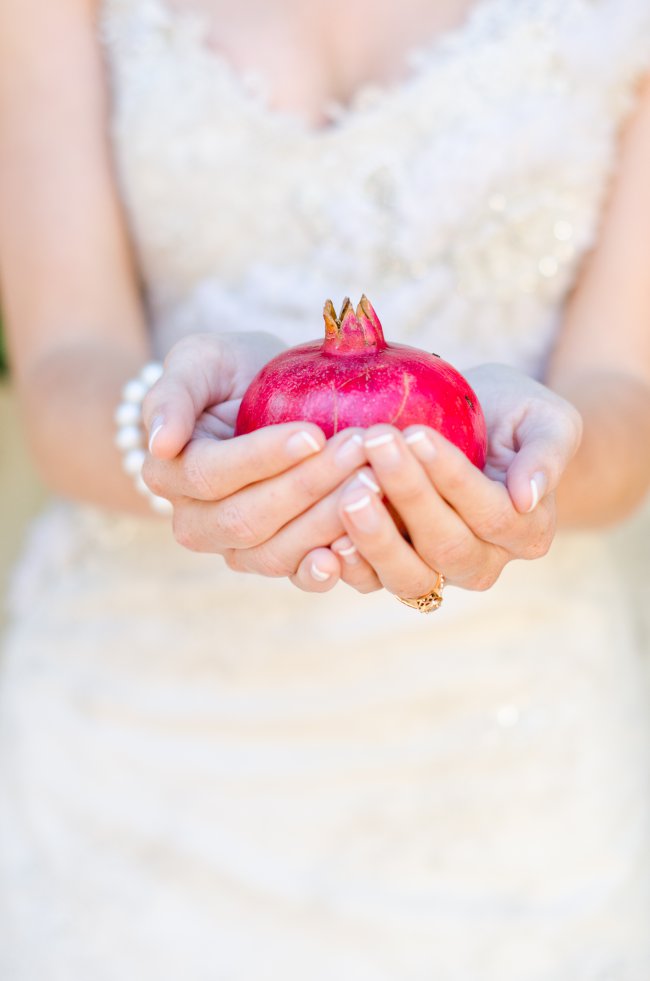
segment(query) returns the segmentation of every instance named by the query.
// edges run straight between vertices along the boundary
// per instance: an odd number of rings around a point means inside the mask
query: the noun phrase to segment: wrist
[[[80,343],[46,352],[13,375],[25,424],[25,431],[35,465],[46,486],[59,496],[111,510],[146,515],[151,511],[120,467],[120,457],[114,445],[115,426],[113,416],[125,379],[136,373],[146,357],[146,350],[125,349],[106,344]]]
[[[114,414],[114,421],[116,426],[115,445],[122,455],[122,469],[133,481],[136,491],[144,498],[155,513],[168,517],[173,511],[172,505],[168,500],[153,493],[142,479],[142,468],[145,462],[147,437],[143,420],[142,405],[148,392],[163,374],[163,365],[158,362],[147,362],[138,375],[127,382],[123,387],[120,400]]]
[[[650,455],[646,452],[650,441],[650,386],[645,380],[616,372],[594,372],[552,380],[553,388],[575,406],[583,418],[583,438],[577,453],[569,465],[558,488],[557,496],[559,524],[568,527],[604,526],[618,522],[634,512],[643,501],[650,489]]]

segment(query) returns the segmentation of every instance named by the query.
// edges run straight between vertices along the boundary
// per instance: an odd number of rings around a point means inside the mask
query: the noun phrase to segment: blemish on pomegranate
[[[348,385],[361,379],[365,380],[367,383],[370,379],[371,375],[368,369],[366,368],[359,374],[351,377],[343,381],[341,384],[336,386],[337,391],[342,389]]]
[[[339,406],[338,402],[339,400],[337,386],[333,383],[331,384],[333,399],[333,436],[338,432],[339,412]]]
[[[403,373],[402,380],[404,392],[401,402],[394,416],[390,419],[389,424],[392,425],[398,420],[405,408],[408,398],[413,379],[411,375],[407,373]]]

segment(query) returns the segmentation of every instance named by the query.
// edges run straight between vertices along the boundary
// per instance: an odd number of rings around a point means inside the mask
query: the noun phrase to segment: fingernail
[[[359,560],[358,550],[348,537],[343,537],[339,542],[334,549],[337,555],[341,556],[348,565],[357,564]]]
[[[379,524],[379,515],[371,508],[371,497],[367,495],[344,505],[343,509],[349,516],[355,525],[360,531],[368,533],[374,532],[377,528]]]
[[[344,510],[348,513],[355,513],[361,510],[366,507],[370,504],[370,497],[367,495],[359,499],[352,501],[348,504],[344,506]]]
[[[321,569],[314,563],[313,563],[310,570],[312,576],[316,581],[323,582],[327,581],[331,576],[331,574]]]
[[[300,459],[308,456],[320,451],[320,447],[317,441],[312,434],[306,431],[299,431],[291,436],[288,440],[286,446],[287,451],[292,457]]]
[[[163,428],[164,424],[163,418],[159,416],[155,418],[152,422],[148,446],[149,452],[152,453],[155,440]]]
[[[357,473],[357,478],[359,482],[376,494],[381,493],[381,488],[372,478],[367,472],[362,470]]]
[[[338,465],[342,465],[349,466],[354,463],[360,463],[365,459],[362,451],[363,439],[359,434],[355,434],[343,442],[337,449],[335,453],[335,460]]]
[[[384,433],[365,440],[365,446],[369,448],[375,448],[384,445],[386,445],[394,441],[394,435],[391,433]]]
[[[527,511],[528,514],[533,511],[537,506],[546,488],[546,478],[544,474],[539,472],[534,474],[530,481],[531,495],[531,504]]]
[[[380,464],[391,465],[397,465],[400,461],[400,453],[393,433],[384,433],[366,440],[365,445],[367,449],[375,450],[374,456]]]
[[[436,455],[436,450],[427,433],[423,429],[410,434],[405,437],[405,441],[412,450],[417,459],[424,461],[431,461]]]

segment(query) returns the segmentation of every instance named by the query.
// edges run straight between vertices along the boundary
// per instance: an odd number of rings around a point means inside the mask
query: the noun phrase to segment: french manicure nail
[[[310,570],[312,576],[316,581],[323,582],[327,581],[331,577],[330,573],[320,569],[315,563],[313,563]]]
[[[335,459],[338,465],[349,465],[354,462],[361,462],[363,458],[363,454],[360,449],[363,445],[363,438],[358,434],[354,434],[342,443],[335,451]]]
[[[381,493],[381,488],[372,478],[367,472],[362,470],[357,473],[357,478],[363,485],[377,494]]]
[[[320,446],[312,434],[306,431],[299,431],[291,436],[287,441],[286,448],[289,454],[294,457],[300,459],[313,454],[320,450]]]
[[[395,440],[394,434],[390,433],[384,433],[365,441],[365,448],[378,451],[375,455],[379,464],[384,464],[387,466],[395,465],[401,462],[401,458],[400,451]]]
[[[391,433],[384,433],[365,440],[365,446],[368,448],[375,448],[381,446],[387,445],[394,442],[394,435]]]
[[[334,549],[336,554],[343,558],[347,564],[356,564],[359,560],[358,552],[356,547],[348,537],[341,539],[340,545]]]
[[[423,461],[431,461],[436,455],[436,451],[427,433],[423,429],[410,434],[405,437],[405,441],[410,447],[417,458]]]
[[[544,474],[538,471],[530,480],[531,500],[530,506],[527,510],[527,514],[531,512],[537,507],[538,503],[546,488],[546,478]]]
[[[155,417],[152,423],[148,446],[149,452],[152,453],[155,440],[163,428],[164,424],[164,421],[162,417]]]
[[[348,557],[352,555],[357,552],[356,546],[352,545],[344,548],[338,548],[338,554],[344,557]]]
[[[348,514],[356,527],[361,532],[370,534],[376,531],[379,525],[380,520],[380,516],[371,506],[371,497],[367,495],[344,506],[343,510]]]
[[[370,504],[370,498],[367,494],[366,496],[351,502],[349,504],[345,505],[343,509],[348,513],[355,513],[361,510],[366,507]]]
[[[343,557],[344,561],[347,565],[354,565],[359,563],[360,559],[356,547],[352,549],[348,550],[344,553],[342,552],[338,553]]]

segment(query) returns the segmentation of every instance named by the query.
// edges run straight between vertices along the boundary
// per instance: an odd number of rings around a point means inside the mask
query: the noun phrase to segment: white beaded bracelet
[[[159,379],[163,372],[163,366],[157,362],[152,362],[145,365],[138,376],[126,383],[121,393],[122,397],[114,413],[114,419],[116,426],[115,444],[122,454],[122,465],[125,472],[132,477],[137,491],[148,499],[153,510],[159,514],[169,516],[174,511],[170,501],[152,493],[143,480],[141,471],[146,457],[146,437],[142,416],[142,404],[147,393]]]

